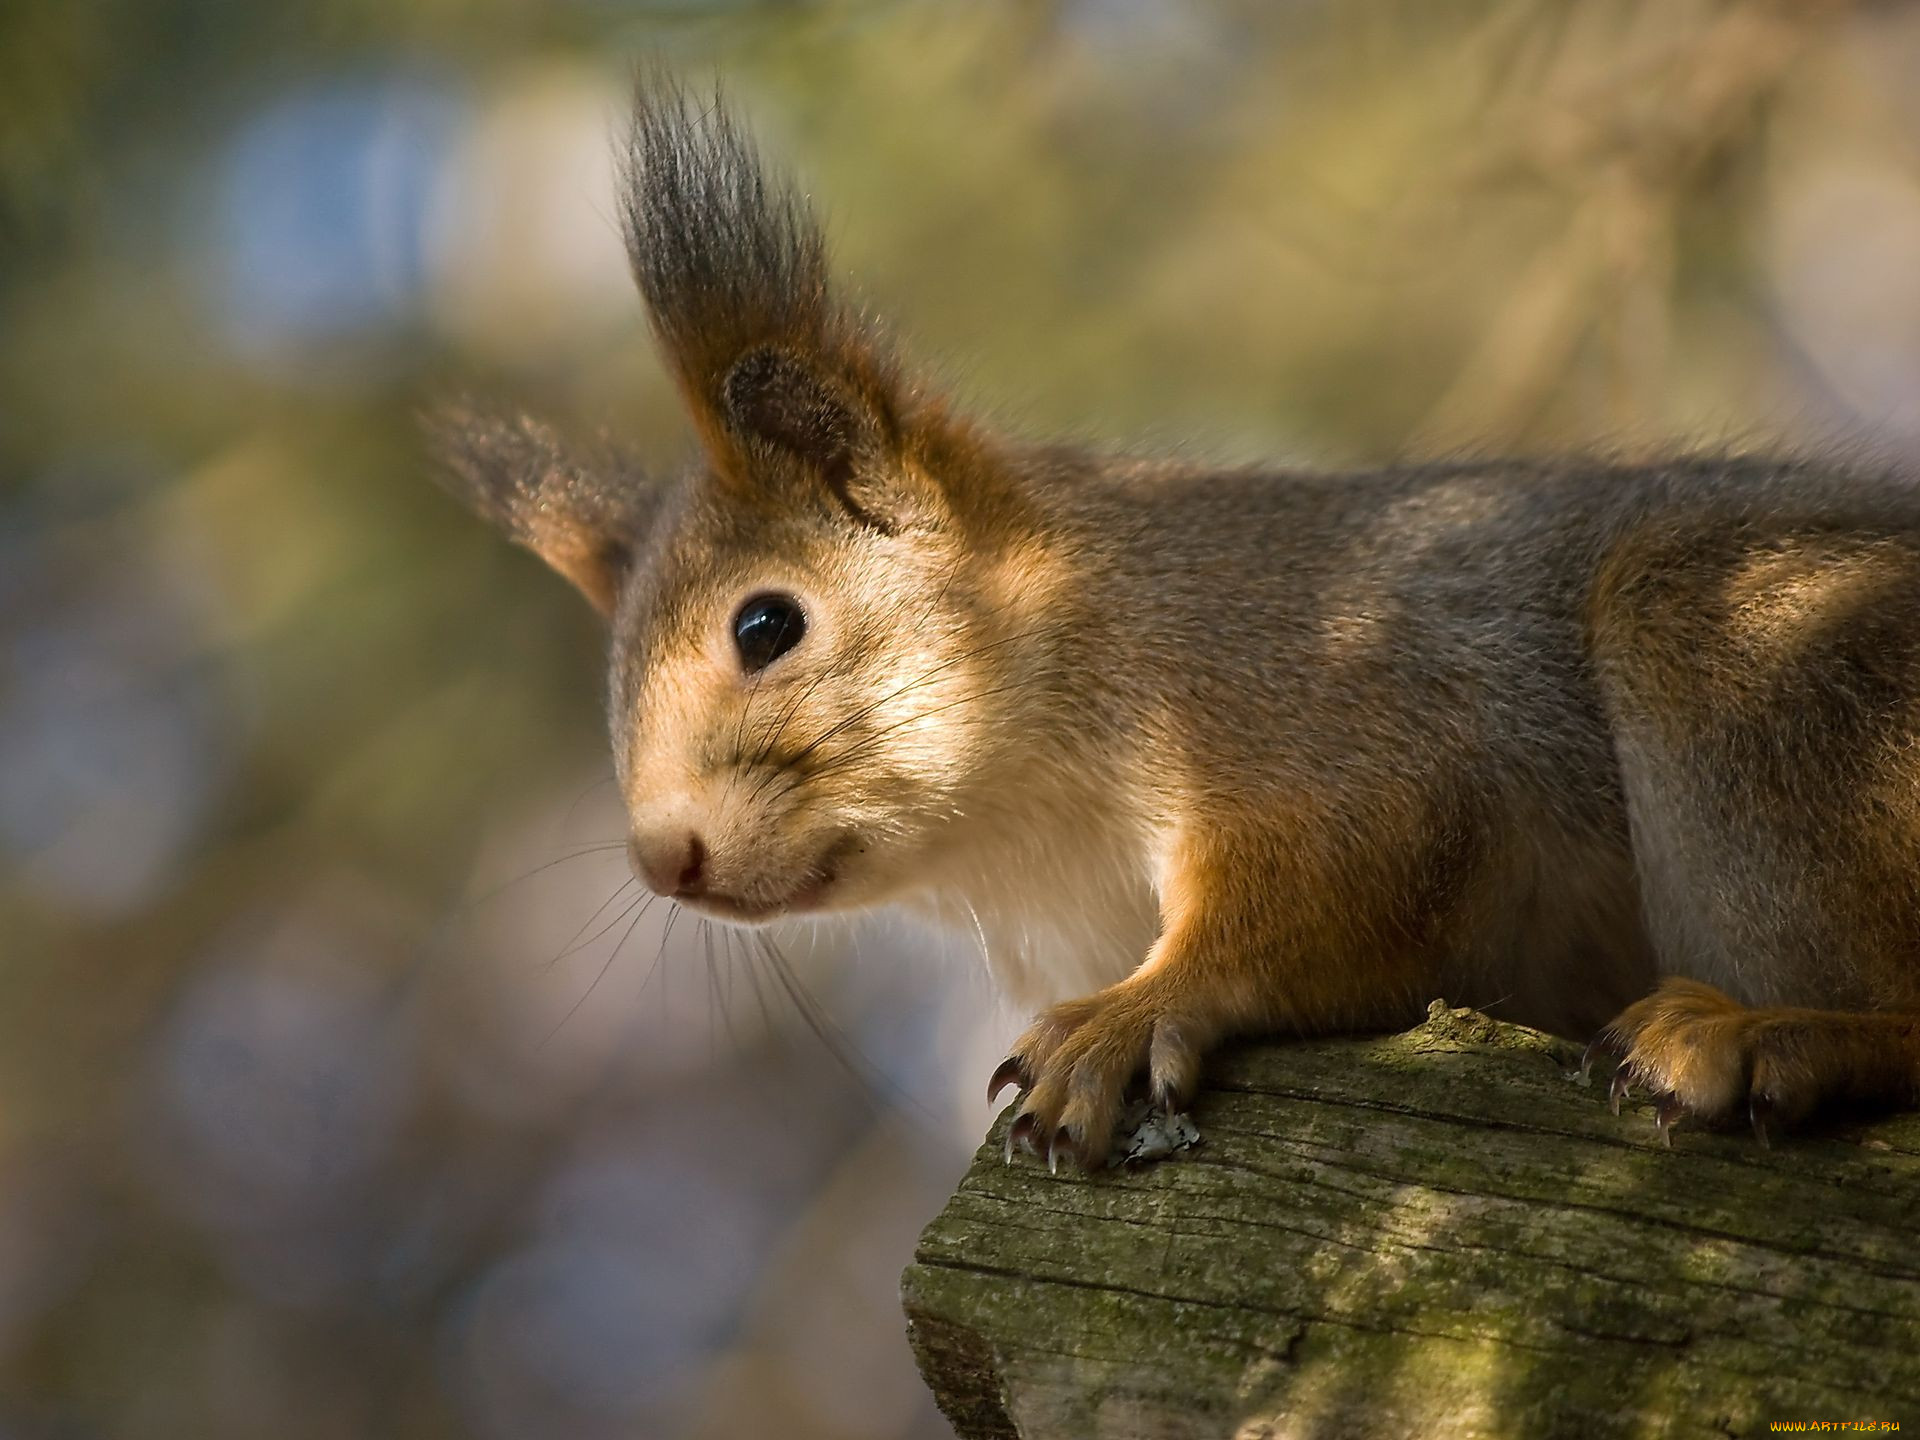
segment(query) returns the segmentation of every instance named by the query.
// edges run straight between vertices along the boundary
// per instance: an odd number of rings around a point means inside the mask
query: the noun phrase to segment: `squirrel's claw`
[[[1185,1087],[1168,1082],[1157,1080],[1150,1086],[1148,1104],[1170,1117],[1182,1114],[1190,1107],[1192,1097],[1186,1093]]]
[[[1604,1059],[1617,1068],[1625,1056],[1625,1048],[1609,1029],[1602,1031],[1585,1047],[1577,1070],[1569,1076],[1583,1085],[1590,1083],[1592,1069],[1597,1060]]]
[[[1002,1091],[1010,1084],[1017,1084],[1022,1092],[1031,1087],[1024,1065],[1018,1056],[1008,1056],[994,1071],[988,1083],[987,1098],[989,1105],[995,1104]]]
[[[1031,1153],[1036,1151],[1034,1133],[1037,1127],[1037,1117],[1031,1112],[1022,1112],[1012,1123],[1007,1133],[1006,1144],[1006,1161],[1011,1164],[1017,1149],[1024,1148]]]
[[[1125,1096],[1131,1091],[1149,1095],[1168,1113],[1182,1112],[1199,1083],[1199,1051],[1191,1041],[1196,1027],[1175,1010],[1156,980],[1132,978],[1097,994],[1044,1011],[1013,1048],[1013,1057],[994,1074],[995,1092],[1007,1078],[1018,1078],[1025,1088],[1020,1116],[1009,1131],[1009,1144],[1026,1143],[1055,1173],[1071,1162],[1090,1175],[1108,1167]]]
[[[1763,1148],[1771,1148],[1770,1125],[1774,1118],[1774,1106],[1771,1097],[1764,1092],[1755,1091],[1749,1098],[1749,1118],[1754,1135]]]
[[[1671,1148],[1672,1144],[1671,1133],[1678,1123],[1687,1113],[1685,1105],[1671,1092],[1660,1095],[1656,1103],[1655,1126],[1663,1146]]]
[[[1617,1069],[1609,1090],[1609,1108],[1616,1117],[1620,1114],[1622,1101],[1630,1094],[1630,1082],[1627,1068],[1623,1066]]]
[[[1880,1097],[1905,1099],[1911,1094],[1908,1019],[1890,1014],[1753,1008],[1702,982],[1672,977],[1612,1022],[1607,1030],[1628,1042],[1628,1054],[1614,1082],[1614,1097],[1624,1094],[1623,1076],[1654,1096],[1663,1140],[1679,1120],[1705,1127],[1736,1125],[1743,1111],[1755,1137],[1764,1147],[1827,1101],[1857,1101]]]

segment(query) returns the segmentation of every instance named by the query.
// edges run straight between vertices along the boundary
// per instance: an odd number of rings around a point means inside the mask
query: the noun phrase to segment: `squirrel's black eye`
[[[757,672],[794,647],[805,634],[806,622],[798,603],[790,597],[770,593],[750,599],[741,609],[734,622],[734,636],[743,667],[749,673]]]

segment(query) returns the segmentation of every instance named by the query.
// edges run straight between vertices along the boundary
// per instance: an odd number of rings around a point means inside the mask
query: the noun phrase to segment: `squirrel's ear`
[[[612,614],[623,579],[647,533],[655,501],[655,490],[633,466],[613,456],[588,458],[575,454],[549,426],[527,415],[499,415],[455,404],[428,417],[426,424],[441,463],[439,478],[447,489],[515,541],[533,551],[577,588],[602,615]]]
[[[903,464],[902,385],[876,336],[831,296],[823,237],[802,196],[762,166],[750,142],[716,98],[697,102],[669,82],[651,75],[640,86],[622,174],[624,230],[633,271],[669,364],[720,474],[740,477],[753,472],[757,446],[769,446],[814,468],[858,518],[888,529],[903,523],[925,496],[913,494]]]
[[[861,397],[844,377],[817,369],[806,359],[770,345],[751,350],[734,363],[723,381],[724,415],[735,434],[790,454],[814,471],[855,519],[889,534],[913,524],[928,497],[903,474],[901,447],[876,404]]]

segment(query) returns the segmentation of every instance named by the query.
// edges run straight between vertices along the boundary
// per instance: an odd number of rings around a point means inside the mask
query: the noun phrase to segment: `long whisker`
[[[783,712],[779,723],[756,754],[752,763],[756,767],[764,763],[784,734],[786,727],[806,699],[810,697],[822,682],[850,667],[853,653],[848,651],[821,672],[795,699]],[[938,607],[950,589],[954,580],[961,571],[965,556],[957,555],[938,591],[933,593],[914,622],[916,626],[924,622]]]
[[[649,897],[640,907],[615,944],[586,990],[538,1043],[536,1049],[543,1049],[590,999],[648,910],[656,897]]]
[[[787,785],[776,793],[775,799],[784,798],[808,785],[839,772],[887,737],[899,730],[956,708],[973,705],[990,698],[1023,688],[1015,683],[992,687],[921,711],[863,737],[847,748],[811,770],[791,776]]]
[[[582,942],[581,936],[637,882],[629,878],[621,884],[585,921],[542,968],[550,969],[557,963],[598,940],[627,917],[641,900],[637,897],[606,925]]]
[[[588,856],[624,850],[625,840],[586,845],[497,884],[479,895],[457,905],[450,913],[456,915],[467,913],[496,899],[508,890],[560,865]]]
[[[922,1131],[939,1131],[939,1117],[892,1082],[841,1029],[802,982],[797,971],[775,941],[764,931],[752,932],[777,977],[802,1016],[833,1058],[851,1077],[874,1110],[911,1114]]]
[[[713,926],[703,918],[699,928],[705,963],[705,975],[708,1003],[708,1066],[715,1064],[717,1056],[716,1019],[719,991]]]
[[[980,947],[980,957],[983,965],[991,969],[991,951],[983,924],[971,900],[962,896],[962,901],[971,918]]]
[[[773,1022],[759,976],[753,962],[753,944],[754,932],[739,932],[747,954],[742,968],[752,992],[760,1017],[762,1030],[767,1036],[776,1053],[784,1057],[789,1053],[784,1036]]]
[[[886,1108],[885,1098],[874,1081],[873,1074],[877,1073],[819,1006],[816,1000],[800,981],[784,955],[764,932],[749,932],[751,941],[797,1013],[836,1064],[847,1074],[868,1104],[877,1111]]]
[[[1024,685],[1015,681],[990,686],[908,715],[859,737],[843,750],[829,756],[803,777],[810,779],[832,773],[887,737],[947,711],[972,705],[1024,689]]]
[[[764,678],[762,672],[755,672],[750,680],[747,697],[737,721],[732,753],[738,755],[742,750],[748,720],[755,700],[761,692]],[[726,784],[719,804],[723,807],[730,795],[740,767],[736,765],[730,767]],[[790,621],[783,619],[780,635],[776,640],[783,639]]]
[[[1044,633],[1048,627],[1038,627],[1031,631],[1023,632],[989,641],[938,662],[919,676],[849,714],[787,760],[787,765],[798,763],[821,744],[886,704],[928,684],[938,675],[1001,646]]]
[[[1046,633],[1050,626],[1040,626],[1028,631],[998,638],[942,660],[920,675],[852,712],[831,726],[761,779],[749,796],[749,802],[754,801],[777,776],[787,773],[827,741],[868,716],[881,707],[931,683],[939,674],[999,647]]]
[[[669,943],[675,926],[682,913],[682,907],[671,903],[666,923],[663,928],[659,947],[654,960],[640,988],[640,993],[643,997],[656,973],[660,973],[668,951]],[[668,1018],[663,996],[661,1014],[663,1019]]]
[[[670,1032],[673,1022],[671,1008],[670,990],[671,968],[668,962],[670,942],[674,927],[683,912],[681,907],[675,906],[669,914],[667,922],[663,929],[660,945],[655,961],[642,985],[642,995],[656,972],[660,975],[661,991],[658,1013],[663,1034]]]
[[[856,657],[854,650],[846,649],[834,657],[804,688],[800,689],[782,711],[778,722],[753,759],[752,766],[756,767],[764,763],[785,733],[787,727],[806,701],[828,680],[849,671]]]
[[[580,793],[570,805],[561,823],[560,828],[562,832],[570,825],[580,805],[595,791],[606,785],[615,783],[618,777],[614,772],[597,780]]]

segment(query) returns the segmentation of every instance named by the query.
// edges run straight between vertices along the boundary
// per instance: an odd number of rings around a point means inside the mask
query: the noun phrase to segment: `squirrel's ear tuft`
[[[770,174],[717,95],[698,100],[662,75],[642,75],[621,176],[623,225],[632,270],[670,364],[696,406],[711,413],[720,410],[723,378],[743,354],[759,345],[780,344],[791,350],[814,354],[831,344],[841,327],[829,294],[824,240],[805,201],[784,178]]]
[[[447,489],[516,542],[532,550],[580,590],[602,615],[612,614],[623,580],[648,530],[656,501],[655,488],[630,464],[614,456],[583,457],[568,447],[551,427],[525,414],[501,415],[456,403],[427,416],[425,424],[441,464],[439,478]]]
[[[755,444],[766,444],[818,468],[844,501],[864,477],[871,484],[901,449],[901,386],[884,348],[865,324],[830,293],[824,239],[805,201],[792,185],[764,168],[750,140],[715,97],[698,100],[659,75],[646,75],[639,87],[622,177],[624,229],[632,268],[670,367],[688,402],[707,448],[723,474],[751,471]]]

